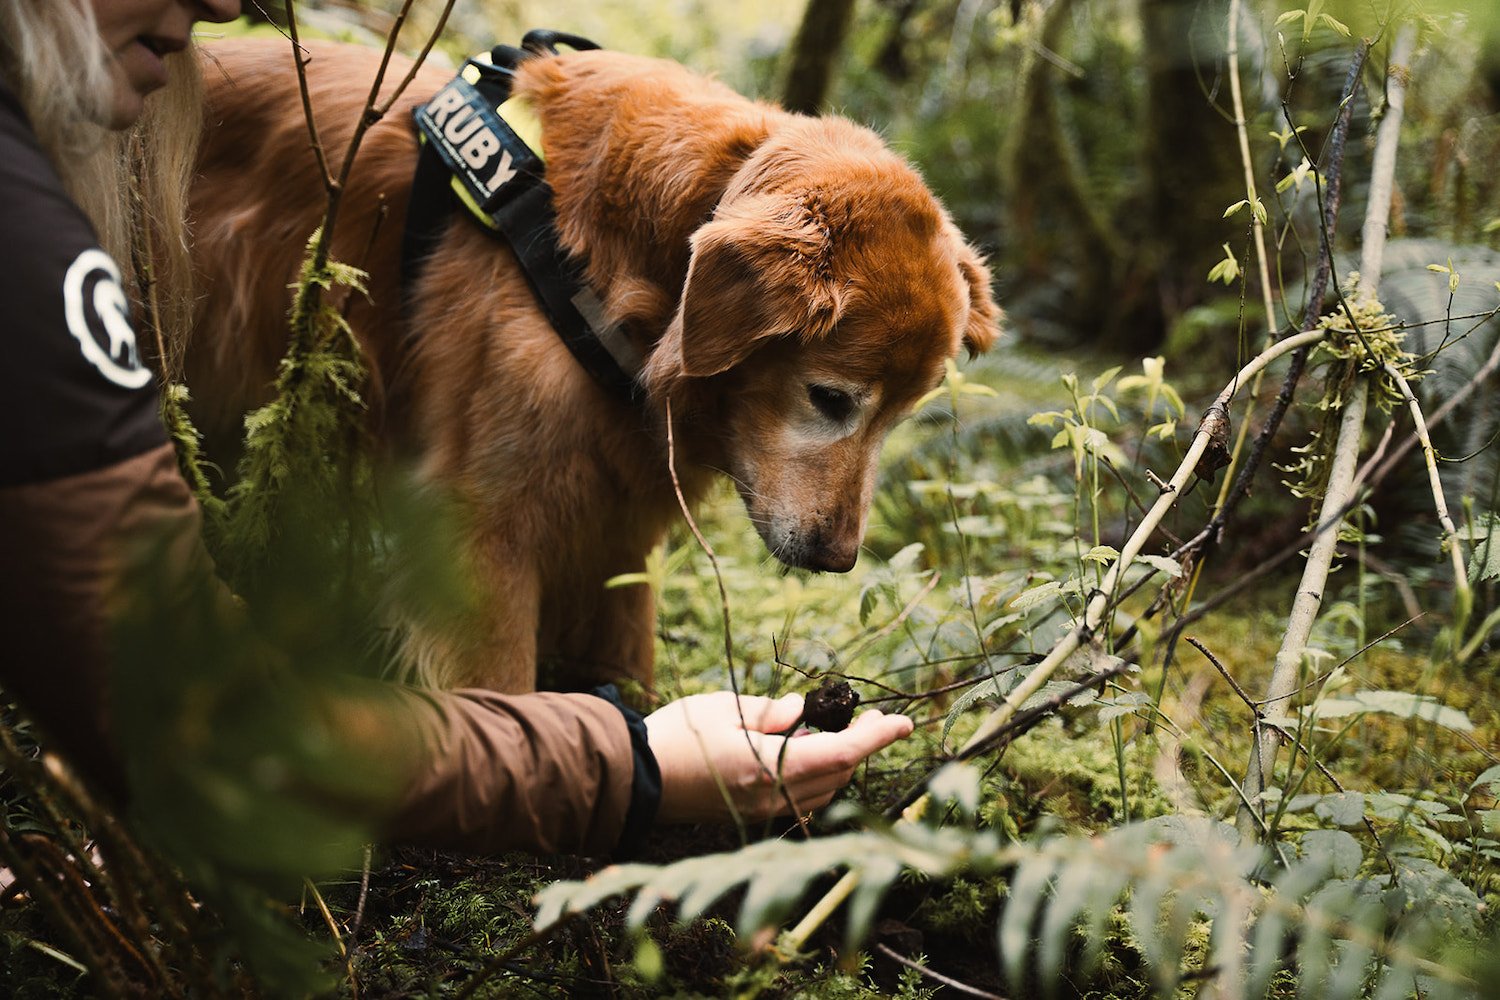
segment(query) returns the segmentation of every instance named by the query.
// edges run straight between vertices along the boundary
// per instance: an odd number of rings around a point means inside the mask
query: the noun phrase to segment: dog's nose
[[[860,538],[852,538],[825,540],[819,539],[808,553],[807,568],[822,572],[847,573],[856,565]]]

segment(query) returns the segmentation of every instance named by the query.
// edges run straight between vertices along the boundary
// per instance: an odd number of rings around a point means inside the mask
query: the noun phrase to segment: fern
[[[1482,905],[1474,894],[1444,870],[1421,858],[1397,857],[1390,873],[1356,877],[1364,857],[1356,840],[1340,830],[1304,834],[1299,857],[1264,878],[1268,854],[1228,824],[1201,817],[1170,816],[1128,825],[1094,837],[1056,836],[1029,843],[1005,843],[991,830],[917,824],[852,832],[804,842],[764,841],[731,853],[693,858],[664,866],[633,864],[608,867],[585,881],[555,882],[537,896],[539,929],[628,892],[636,895],[626,914],[627,925],[640,930],[660,904],[675,903],[677,920],[691,920],[736,887],[746,888],[736,921],[742,936],[773,925],[824,875],[841,870],[857,873],[861,882],[849,910],[846,934],[851,946],[864,938],[880,898],[903,871],[931,878],[1006,876],[1009,886],[996,933],[1003,967],[1014,989],[1061,982],[1075,929],[1087,942],[1086,966],[1098,961],[1111,919],[1122,905],[1137,948],[1161,992],[1170,993],[1187,974],[1215,980],[1221,997],[1261,997],[1288,961],[1296,962],[1304,994],[1338,998],[1404,996],[1416,982],[1427,998],[1471,996],[1476,984],[1432,959],[1437,947],[1477,938]],[[979,799],[979,772],[952,764],[932,785],[967,813]],[[1207,949],[1184,967],[1184,955],[1208,927]]]

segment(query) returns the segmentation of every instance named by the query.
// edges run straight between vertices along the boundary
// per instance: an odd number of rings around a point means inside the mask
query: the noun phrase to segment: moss
[[[1116,755],[1106,729],[1096,729],[1070,736],[1062,722],[1053,719],[1014,743],[1006,752],[1001,765],[1016,787],[1009,798],[1034,818],[1050,814],[1082,829],[1097,830],[1119,822],[1125,814]],[[1139,819],[1168,814],[1173,810],[1151,773],[1155,743],[1144,736],[1125,747],[1125,772],[1130,818]],[[984,808],[983,817],[989,823],[999,822],[998,809],[991,805]]]
[[[992,946],[995,922],[1004,893],[1004,883],[997,879],[984,880],[961,877],[953,880],[925,899],[919,906],[913,917],[913,923],[920,925],[924,930],[951,937],[988,948]]]

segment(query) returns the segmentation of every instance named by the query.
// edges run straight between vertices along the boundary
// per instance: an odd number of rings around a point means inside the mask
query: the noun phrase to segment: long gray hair
[[[108,130],[114,85],[109,55],[103,48],[91,5],[85,0],[0,0],[0,74],[23,106],[43,148],[53,162],[69,194],[93,222],[102,244],[129,277],[139,315],[150,315],[162,337],[163,365],[175,355],[191,321],[191,271],[185,222],[188,189],[193,173],[201,115],[202,84],[195,50],[168,56],[170,86],[147,101],[143,118],[126,132]]]

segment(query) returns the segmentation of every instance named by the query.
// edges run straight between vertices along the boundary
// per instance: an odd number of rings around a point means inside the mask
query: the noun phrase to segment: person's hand
[[[753,696],[735,697],[730,691],[685,697],[647,716],[648,741],[662,773],[662,795],[658,817],[663,822],[723,821],[731,817],[731,809],[753,821],[793,810],[802,813],[823,806],[850,780],[857,765],[874,752],[910,734],[914,725],[908,717],[871,710],[859,714],[843,732],[807,733],[786,738],[778,734],[799,722],[804,698],[798,693],[775,699]]]

